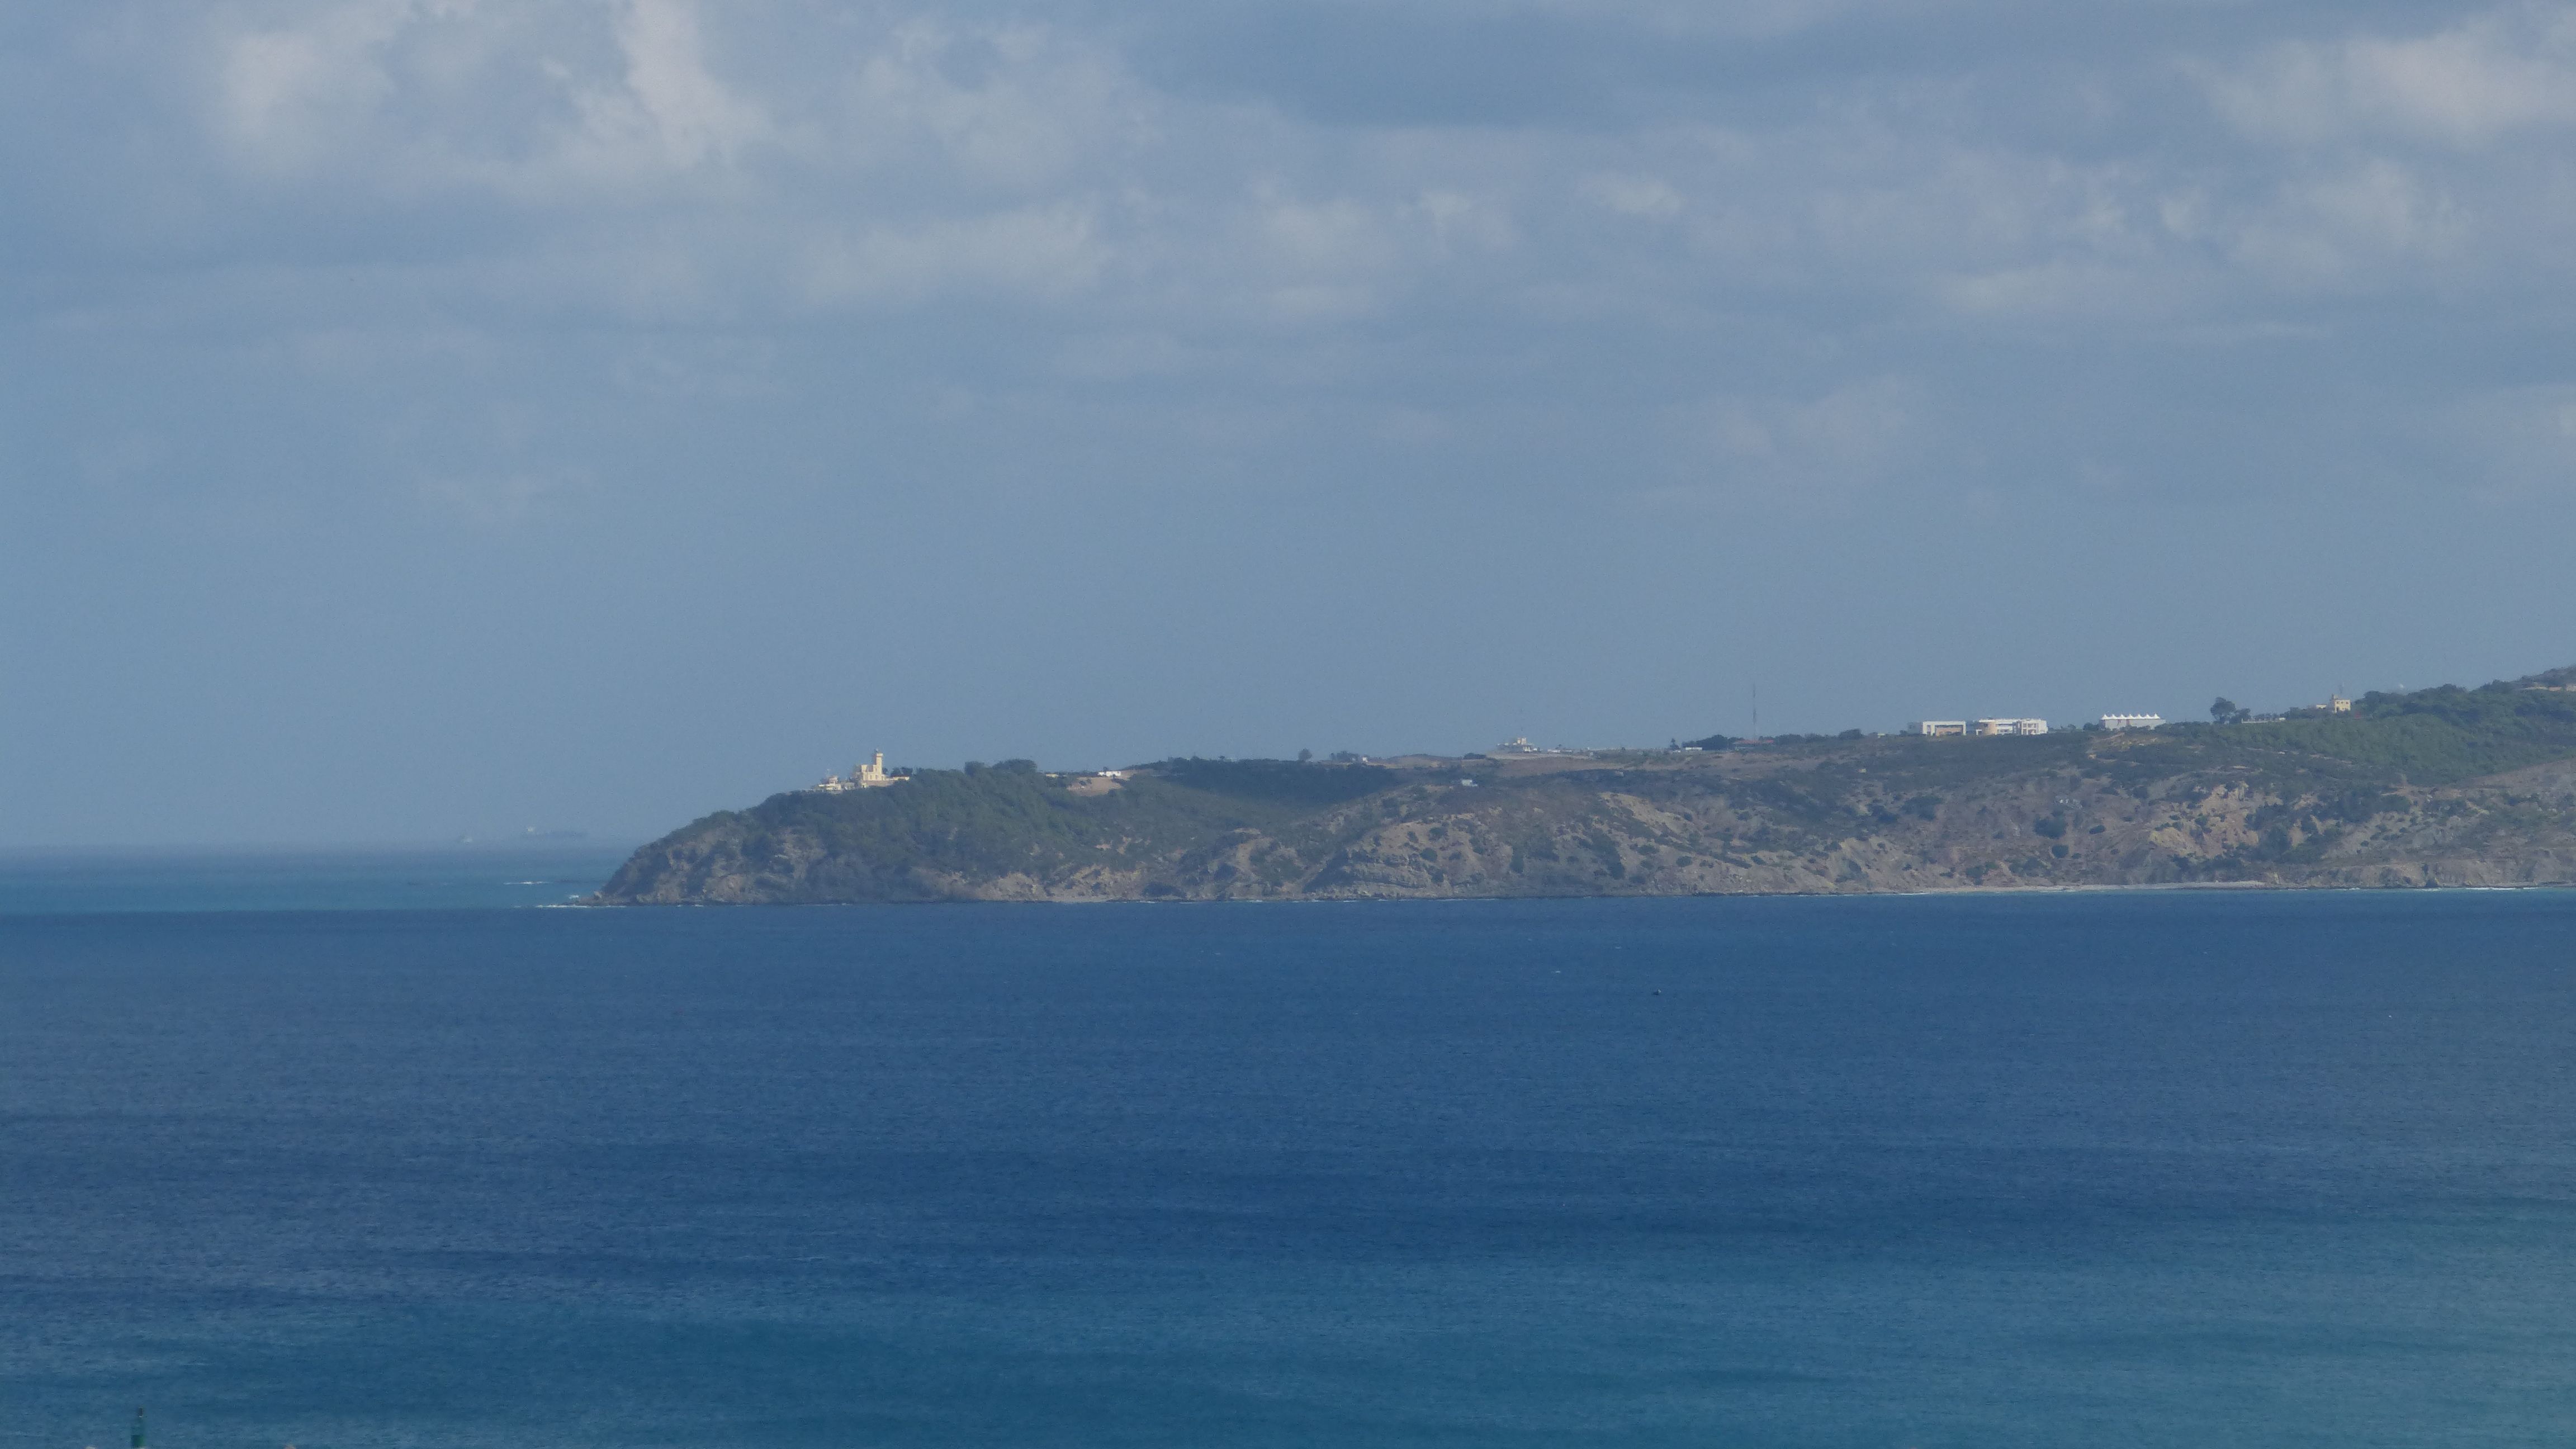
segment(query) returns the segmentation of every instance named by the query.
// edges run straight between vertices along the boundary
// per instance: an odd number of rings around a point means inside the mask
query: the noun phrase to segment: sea
[[[427,853],[406,856],[0,860],[0,1449],[120,1444],[141,1404],[155,1449],[366,1446],[1911,1446],[2539,1446],[2576,1440],[2576,894],[2422,891],[1215,905],[565,909],[613,859]]]

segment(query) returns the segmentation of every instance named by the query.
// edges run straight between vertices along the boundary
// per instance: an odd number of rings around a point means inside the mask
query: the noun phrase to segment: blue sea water
[[[2576,1419],[2576,895],[2419,893],[1228,906],[182,912],[0,915],[0,1447],[105,1445],[146,1402],[159,1446],[1895,1446],[2563,1445]]]

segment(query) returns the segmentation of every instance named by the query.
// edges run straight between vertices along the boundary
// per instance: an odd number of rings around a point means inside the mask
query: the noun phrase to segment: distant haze
[[[2282,707],[2376,687],[2481,681],[2576,661],[2576,6],[1926,0],[826,3],[791,0],[99,0],[0,17],[0,845],[433,839],[557,828],[631,839],[849,767],[1031,756],[1054,768],[1203,755],[1628,743],[1746,730],[1757,683],[1765,730],[1891,729],[1911,718]]]

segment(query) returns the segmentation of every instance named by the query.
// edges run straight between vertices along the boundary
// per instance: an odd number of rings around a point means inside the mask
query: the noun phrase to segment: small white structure
[[[882,751],[875,753],[870,763],[854,766],[848,779],[838,775],[829,776],[813,789],[821,793],[842,793],[854,790],[888,787],[902,782],[908,777],[889,774],[884,768]]]
[[[1968,732],[1967,722],[1963,720],[1947,721],[1935,721],[1928,720],[1909,723],[1904,733],[1927,737],[1948,737],[1965,736]]]
[[[2105,714],[2100,717],[2100,726],[2104,731],[2151,730],[2160,728],[2164,722],[2160,715],[2149,713],[2139,714]]]
[[[1974,734],[1981,737],[2026,736],[2044,735],[2049,731],[2045,719],[2027,718],[1988,718],[1974,721]]]

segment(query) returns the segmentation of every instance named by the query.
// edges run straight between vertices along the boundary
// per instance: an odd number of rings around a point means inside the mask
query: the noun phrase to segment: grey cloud
[[[1887,723],[1881,697],[1949,674],[2128,703],[2331,648],[2348,676],[2461,639],[2462,676],[2536,668],[2558,600],[2545,572],[2515,581],[2511,620],[2395,596],[2340,596],[2350,624],[2298,639],[2242,629],[2249,588],[2329,589],[2425,548],[2442,568],[2564,532],[2572,202],[2563,96],[2574,7],[2170,3],[1382,4],[840,4],[817,0],[283,0],[205,7],[133,0],[0,21],[6,408],[0,582],[11,669],[130,713],[151,691],[93,661],[145,660],[182,707],[255,677],[269,708],[368,721],[383,737],[309,755],[341,782],[379,782],[378,750],[441,750],[433,726],[358,690],[415,688],[499,718],[516,690],[576,734],[512,777],[537,792],[598,752],[671,750],[637,721],[712,740],[744,729],[714,702],[780,693],[782,722],[702,774],[563,804],[640,828],[840,764],[861,721],[920,758],[1236,752],[1373,737],[1435,745],[1521,732],[1667,737],[1744,670],[1809,698],[1814,724]],[[11,760],[72,759],[74,786],[9,764],[15,820],[66,822],[123,767],[25,706],[4,708]],[[297,667],[294,610],[338,596],[400,641],[420,675]],[[2043,598],[2006,649],[1926,608],[2002,578]],[[356,805],[279,816],[275,830],[358,830]],[[447,801],[382,785],[425,834]],[[365,658],[364,631],[332,623],[329,658]],[[885,637],[859,669],[819,642]],[[2152,606],[2087,612],[2097,585]],[[259,709],[223,739],[257,755]]]
[[[231,174],[205,228],[217,247],[233,213],[260,213],[301,240],[253,231],[242,242],[268,259],[337,235],[373,262],[405,254],[515,298],[552,268],[567,304],[628,308],[644,295],[714,313],[932,299],[959,287],[1131,309],[1174,298],[1244,316],[1359,316],[1472,273],[1505,290],[1564,289],[1623,271],[1703,294],[1793,293],[1831,278],[1965,313],[2156,313],[2271,286],[2369,286],[2408,265],[2477,268],[2486,199],[2391,156],[2276,164],[2257,152],[2197,158],[2085,136],[2074,150],[1990,127],[1977,66],[1953,75],[1923,56],[1896,78],[1777,73],[1804,101],[1789,115],[1741,117],[1723,102],[1568,128],[1393,124],[1308,126],[1261,103],[1155,84],[1127,53],[1060,28],[799,6],[728,7],[718,19],[677,0],[640,0],[622,7],[375,3],[277,7],[204,37],[199,135],[162,138],[166,166],[194,141]],[[1300,24],[1336,59],[1454,51],[1406,25],[1457,29],[1525,64],[1555,65],[1584,46],[1545,28],[1578,26],[1568,12],[1529,8],[1481,25],[1454,7],[1256,12],[1244,24]],[[2490,61],[2488,32],[2555,25],[2521,14],[2477,22],[2417,42],[2339,41],[2346,59],[2428,45],[2451,65]],[[2305,65],[2268,50],[2203,67],[2215,109],[2241,125],[2268,68]],[[2092,68],[2105,114],[2161,103],[2159,62],[2104,55]],[[1833,9],[1793,37],[1841,24],[1932,24],[1950,13],[1932,6]],[[1634,16],[1589,30],[1671,50],[1656,26]],[[1675,238],[1621,223],[1647,214],[1680,223],[1689,255],[1659,268]],[[1652,79],[1654,64],[1603,61],[1622,86]],[[2518,115],[2542,116],[2548,87],[2531,84]],[[2332,121],[2332,104],[2279,101]],[[1514,95],[1547,91],[1503,74]]]

